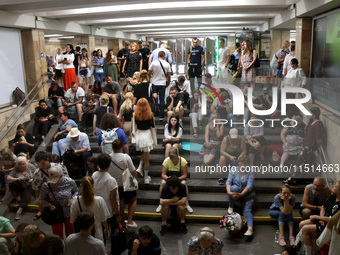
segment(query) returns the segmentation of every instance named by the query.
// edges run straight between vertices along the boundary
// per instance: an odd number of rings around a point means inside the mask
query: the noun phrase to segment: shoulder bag
[[[135,177],[132,176],[130,171],[128,167],[127,158],[126,160],[127,155],[125,154],[123,154],[125,167],[125,170],[117,165],[114,161],[111,161],[116,167],[123,171],[122,175],[122,179],[123,183],[124,192],[133,191],[139,190],[138,189],[138,182]]]
[[[159,61],[160,65],[162,69],[166,79],[166,87],[170,86],[169,85],[169,82],[167,78],[167,75],[163,66],[160,60]]]
[[[150,83],[149,86],[148,91],[150,107],[152,111],[154,114],[154,116],[158,116],[159,114],[159,112],[158,99],[155,99],[153,96],[152,89],[152,85],[154,84]]]
[[[80,229],[79,224],[77,220],[75,220],[73,224],[74,225],[74,229],[75,233],[79,233],[80,231]],[[79,207],[80,213],[83,212],[82,208],[80,203],[79,196],[77,196],[77,202]],[[91,234],[94,238],[95,234],[95,227],[93,227],[91,233]]]
[[[57,201],[49,183],[48,184],[49,189],[53,196],[55,204],[53,202],[52,204],[57,208],[53,211],[51,211],[49,207],[45,207],[44,209],[41,217],[44,222],[49,225],[53,225],[61,223],[64,223],[65,219],[64,216],[64,212],[62,207]]]

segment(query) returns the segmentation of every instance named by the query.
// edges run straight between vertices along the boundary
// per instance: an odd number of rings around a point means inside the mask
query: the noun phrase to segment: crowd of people
[[[235,122],[237,117],[233,115],[233,97],[227,89],[216,88],[222,103],[207,98],[210,113],[208,123],[202,116],[202,96],[205,92],[199,89],[205,64],[204,49],[198,45],[198,38],[193,38],[187,61],[189,81],[182,75],[171,82],[172,62],[171,55],[164,44],[151,52],[140,39],[137,43],[124,42],[124,46],[117,55],[110,49],[104,57],[102,50],[93,51],[91,62],[86,49],[77,47],[75,53],[72,45],[68,44],[63,55],[58,47],[55,62],[54,76],[46,100],[40,100],[36,112],[33,134],[26,132],[23,125],[17,126],[17,134],[13,143],[14,153],[7,151],[8,164],[3,166],[7,196],[10,190],[14,195],[18,209],[14,220],[20,220],[22,212],[31,199],[33,189],[40,208],[33,220],[40,220],[47,207],[51,212],[61,208],[62,221],[51,224],[54,236],[45,234],[36,225],[20,226],[15,230],[8,225],[9,238],[16,236],[15,241],[7,244],[8,250],[15,247],[11,254],[18,254],[22,251],[37,250],[42,254],[52,247],[56,254],[73,254],[86,253],[105,254],[105,240],[111,238],[111,254],[120,254],[120,248],[126,243],[130,254],[161,254],[159,239],[148,226],[142,226],[137,234],[128,242],[122,239],[121,234],[125,229],[139,227],[133,220],[137,205],[137,188],[133,182],[141,175],[145,185],[150,184],[150,154],[158,144],[156,122],[164,123],[164,159],[160,176],[159,203],[156,212],[161,214],[160,234],[164,236],[169,230],[167,222],[169,215],[178,219],[179,231],[186,234],[188,230],[185,221],[186,213],[194,213],[189,201],[188,162],[182,155],[182,138],[188,127],[183,120],[187,108],[189,115],[193,138],[203,137],[204,143],[200,153],[205,166],[217,161],[219,166],[230,165],[236,169],[227,176],[220,176],[218,183],[225,186],[229,199],[228,214],[239,211],[247,220],[247,228],[244,235],[249,237],[254,234],[252,209],[256,201],[254,174],[242,170],[247,166],[251,166],[264,159],[264,151],[270,149],[280,157],[280,165],[284,166],[289,157],[298,157],[298,163],[316,164],[318,157],[318,148],[323,141],[324,128],[320,118],[320,108],[313,107],[307,126],[302,122],[302,117],[293,110],[288,117],[298,125],[283,128],[280,137],[283,144],[272,149],[265,138],[265,130],[257,124],[262,121],[260,117],[249,113],[247,91],[249,87],[255,88],[255,66],[257,54],[249,40],[237,45],[232,55],[221,38],[220,61],[218,65],[220,81],[229,83],[232,74],[242,71],[242,80],[248,124],[243,127],[234,124],[230,129],[221,124],[215,125],[214,119],[226,118]],[[331,216],[336,215],[340,186],[338,182],[330,191],[323,178],[315,178],[312,184],[306,186],[301,207],[301,215],[305,220],[300,223],[302,238],[307,254],[311,254],[312,238],[321,235],[320,245],[328,238],[322,231],[333,231],[337,224],[331,229],[325,227]],[[289,245],[295,246],[292,212],[296,202],[288,184],[295,184],[297,176],[292,176],[281,189],[269,211],[271,217],[279,219],[279,245],[286,246],[283,223],[288,221],[289,231]],[[277,77],[285,76],[284,86],[306,87],[306,79],[294,55],[295,48],[286,41],[284,47],[274,54],[277,61],[274,72]],[[213,229],[203,228],[188,243],[189,249],[188,254],[202,254],[202,249],[213,254],[222,254],[223,243],[216,237]],[[40,151],[35,154],[36,165],[30,163],[39,139],[43,142],[52,125],[58,122],[59,116],[62,123],[58,132],[53,136],[52,152]],[[253,107],[263,110],[271,108],[272,98],[269,94],[269,88],[263,87],[261,95],[253,98]],[[97,137],[100,154],[94,157],[89,137]],[[205,84],[214,87],[214,81],[208,72],[203,77]],[[94,86],[89,85],[91,74],[95,79]],[[133,156],[139,161],[136,168],[133,162]],[[79,191],[75,180],[81,180]],[[126,205],[128,210],[127,220],[124,211]],[[278,108],[271,117],[279,114]]]

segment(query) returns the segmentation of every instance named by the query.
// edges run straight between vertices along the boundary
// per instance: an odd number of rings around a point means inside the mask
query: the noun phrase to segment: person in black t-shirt
[[[120,79],[124,79],[125,77],[124,73],[122,73],[122,68],[126,59],[129,54],[130,50],[130,42],[128,41],[124,41],[124,48],[120,49],[117,55],[117,60],[120,60]]]
[[[41,137],[43,141],[45,137],[53,123],[55,123],[56,118],[55,120],[53,113],[53,109],[47,105],[45,100],[39,100],[39,105],[36,109],[35,122],[33,129],[33,138],[34,140],[39,133],[43,134],[42,135]]]
[[[142,69],[146,70],[147,72],[148,70],[148,65],[150,50],[148,47],[143,47],[143,41],[144,40],[140,39],[138,41],[138,50],[142,55],[143,62]]]
[[[313,244],[315,239],[314,238],[319,236],[325,228],[331,217],[335,215],[340,209],[340,179],[332,188],[333,195],[324,203],[320,210],[320,215],[311,215],[308,220],[301,221],[299,225],[302,232],[302,238],[305,248],[306,254],[311,254]]]
[[[189,48],[187,63],[189,67],[188,72],[188,74],[190,79],[190,83],[191,91],[195,91],[195,77],[197,77],[198,84],[198,88],[199,88],[202,82],[202,72],[204,68],[205,62],[205,58],[204,51],[203,47],[199,46],[198,44],[198,40],[196,37],[192,39],[193,46]]]
[[[46,102],[48,106],[54,108],[52,107],[57,106],[60,114],[65,111],[64,110],[63,104],[64,102],[64,89],[57,84],[59,83],[53,82],[52,82],[48,92],[48,98],[46,101]]]
[[[145,225],[141,227],[140,228],[138,232],[138,233],[131,237],[131,238],[128,243],[128,254],[131,255],[160,255],[161,253],[160,239],[154,234],[152,229],[149,226]]]
[[[187,194],[185,185],[181,183],[178,176],[173,175],[166,180],[166,185],[163,189],[160,198],[160,205],[162,205],[161,213],[162,221],[162,226],[160,232],[162,236],[168,231],[167,223],[167,219],[169,215],[170,209],[175,210],[177,209],[177,211],[180,221],[180,232],[187,234],[187,228],[185,223],[186,209],[185,207]]]
[[[183,95],[182,93],[178,93],[178,90],[176,86],[172,86],[170,89],[170,96],[168,96],[166,100],[168,112],[167,113],[167,122],[169,122],[169,119],[172,115],[177,114],[179,115],[179,123],[183,128],[183,121],[182,123],[184,112],[184,108],[182,104],[183,102]]]
[[[261,110],[269,110],[272,106],[272,101],[273,101],[271,96],[269,96],[268,92],[268,88],[264,87],[262,90],[262,95],[258,96],[254,101],[253,104],[254,108]],[[268,116],[263,116],[266,117],[273,118],[279,114],[279,111],[276,109],[272,114]]]

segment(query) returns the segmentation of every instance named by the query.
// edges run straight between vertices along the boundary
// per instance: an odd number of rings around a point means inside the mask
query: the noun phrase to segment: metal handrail
[[[42,81],[44,77],[53,73],[47,72],[45,73],[44,73],[35,85],[26,96],[23,101],[19,104],[12,114],[8,117],[4,124],[1,126],[0,131],[1,135],[0,138],[0,142],[5,138],[8,133],[17,122],[21,116],[28,108],[32,102],[42,89],[48,81],[47,79],[29,101],[28,98],[31,94],[37,87]],[[5,132],[2,132],[12,118],[19,110],[26,100],[27,103],[25,107],[24,107],[22,111],[16,118],[13,122],[7,129]]]

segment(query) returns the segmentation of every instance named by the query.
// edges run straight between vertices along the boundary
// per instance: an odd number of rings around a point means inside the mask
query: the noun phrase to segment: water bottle
[[[275,243],[279,243],[279,235],[280,231],[278,229],[275,233]]]
[[[43,147],[46,147],[46,145],[44,141],[44,139],[41,143],[42,148]]]

